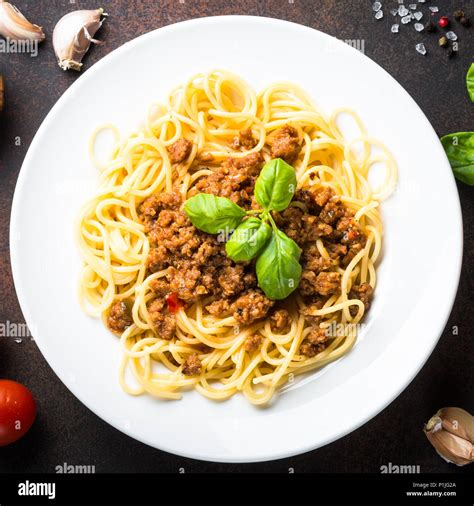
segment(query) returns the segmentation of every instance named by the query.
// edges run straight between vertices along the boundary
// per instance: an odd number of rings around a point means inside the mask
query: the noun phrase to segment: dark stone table
[[[422,432],[423,423],[439,408],[446,405],[459,405],[474,411],[473,341],[474,311],[472,314],[474,242],[474,189],[459,183],[458,187],[463,209],[465,247],[461,281],[453,311],[439,344],[425,366],[408,388],[385,410],[358,430],[327,446],[306,454],[274,462],[246,465],[230,465],[200,462],[182,458],[153,449],[130,438],[109,426],[86,408],[69,392],[46,363],[33,340],[25,339],[20,344],[10,337],[0,337],[0,377],[15,379],[29,386],[38,401],[38,418],[29,434],[16,444],[0,449],[0,471],[53,472],[59,463],[95,465],[97,472],[177,472],[181,467],[187,471],[286,472],[290,466],[297,472],[379,472],[383,464],[420,465],[422,472],[468,472],[468,467],[460,468],[447,464],[437,456]],[[86,58],[84,71],[110,51],[139,35],[162,26],[191,18],[214,15],[243,14],[281,18],[313,27],[345,40],[363,40],[366,54],[377,62],[398,80],[415,99],[440,135],[474,128],[474,105],[469,102],[464,83],[465,75],[474,53],[474,27],[469,30],[459,28],[459,53],[449,61],[444,50],[436,48],[438,36],[425,34],[421,37],[412,27],[396,35],[390,33],[391,17],[387,9],[396,5],[396,0],[383,0],[385,15],[381,22],[374,19],[370,0],[261,0],[160,1],[142,0],[16,0],[16,4],[28,18],[44,27],[48,37],[36,58],[23,54],[0,54],[0,72],[6,80],[6,106],[0,121],[0,322],[23,322],[11,275],[8,238],[11,201],[20,167],[32,138],[51,107],[79,74],[62,71],[57,66],[51,46],[51,35],[55,22],[64,14],[76,8],[95,8],[100,4],[110,15],[99,36],[106,44],[93,48]],[[450,15],[457,8],[464,6],[474,18],[474,3],[460,0],[427,0]],[[429,54],[424,57],[415,52],[414,45],[421,38],[425,39]],[[417,252],[422,255],[437,254],[429,250]],[[458,327],[460,335],[453,335],[453,325]],[[443,229],[439,230],[439,242],[443,241]],[[308,420],[305,430],[312,430]],[[374,99],[381,91],[374,90]]]

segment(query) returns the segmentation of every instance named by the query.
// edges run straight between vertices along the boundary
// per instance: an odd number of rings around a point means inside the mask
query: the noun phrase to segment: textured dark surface
[[[378,472],[382,464],[420,465],[422,472],[469,472],[469,468],[458,468],[442,461],[427,442],[421,430],[424,421],[440,407],[447,405],[462,405],[474,412],[473,346],[471,329],[474,325],[472,307],[474,244],[474,217],[473,188],[458,183],[463,210],[465,247],[460,287],[450,319],[436,350],[413,382],[388,408],[355,432],[321,449],[285,460],[249,465],[228,465],[200,462],[173,456],[146,446],[113,429],[83,406],[63,385],[46,363],[33,341],[28,339],[19,344],[12,338],[0,337],[0,377],[15,379],[29,385],[38,402],[38,418],[30,433],[16,444],[0,449],[0,472],[21,471],[52,472],[61,463],[95,465],[97,472],[177,472],[181,467],[187,471],[227,471],[286,472],[291,466],[297,472]],[[343,39],[363,39],[365,44],[365,53],[393,75],[415,99],[440,135],[474,128],[474,105],[469,102],[464,83],[465,73],[474,55],[474,29],[456,28],[460,39],[460,50],[454,59],[448,60],[444,51],[436,47],[437,35],[416,34],[413,27],[397,35],[389,33],[393,19],[388,11],[397,1],[384,0],[385,16],[382,21],[374,21],[370,0],[314,0],[220,1],[199,2],[195,1],[105,0],[99,3],[110,15],[99,36],[106,44],[92,49],[85,60],[85,71],[106,54],[130,39],[161,26],[192,18],[212,15],[243,14],[276,17],[307,25]],[[49,110],[78,75],[72,72],[64,73],[56,65],[50,39],[55,22],[64,14],[77,8],[97,8],[97,1],[41,0],[17,0],[16,5],[33,21],[43,26],[48,36],[36,59],[24,54],[0,54],[0,72],[6,79],[6,106],[0,121],[0,322],[24,322],[11,277],[8,238],[11,201],[20,167],[32,138]],[[450,15],[454,9],[463,6],[474,16],[474,4],[467,1],[427,0]],[[429,54],[424,58],[415,52],[414,45],[424,38]],[[311,430],[311,420],[301,422],[301,430]],[[436,251],[420,251],[413,254],[436,254]],[[374,88],[374,100],[383,92]],[[453,326],[458,326],[460,335],[453,335]],[[438,241],[444,241],[441,229]]]

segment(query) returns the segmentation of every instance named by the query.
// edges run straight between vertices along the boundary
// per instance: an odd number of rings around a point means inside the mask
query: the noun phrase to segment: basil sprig
[[[474,132],[460,132],[447,135],[441,138],[441,141],[450,163],[454,174],[457,179],[469,185],[474,185]]]
[[[474,132],[459,132],[446,135],[440,139],[450,163],[455,177],[459,180],[469,185],[474,186]],[[472,63],[466,76],[466,85],[471,101],[474,102],[474,63]]]
[[[248,261],[256,257],[265,245],[272,234],[272,229],[268,224],[255,217],[249,217],[237,227],[226,244],[226,253],[233,261]]]
[[[469,95],[472,102],[474,102],[474,63],[472,63],[467,73],[466,78],[466,84]]]
[[[268,211],[282,211],[287,208],[294,195],[297,183],[294,169],[282,159],[278,158],[272,160],[265,165],[256,181],[254,191],[255,199],[262,208]]]
[[[247,213],[245,211],[229,199],[210,194],[200,193],[186,201],[184,208],[186,213],[195,227],[205,232],[212,234],[220,233],[224,228],[233,229],[237,227]]]
[[[268,298],[278,300],[286,298],[298,285],[301,275],[302,268],[299,262],[301,251],[297,244],[290,238],[280,230],[274,229],[271,239],[257,260],[256,265],[256,271],[260,286]]]
[[[216,234],[232,231],[232,234],[226,244],[226,253],[234,261],[248,261],[256,258],[256,272],[259,286],[268,298],[275,300],[284,299],[297,288],[301,275],[301,268],[299,261],[301,251],[297,244],[282,231],[278,229],[272,216],[271,211],[282,211],[287,208],[293,197],[296,187],[296,176],[294,168],[281,159],[273,159],[265,165],[256,181],[254,193],[256,201],[263,209],[246,211],[225,197],[217,197],[211,194],[200,193],[185,202],[184,210],[195,227],[207,233]]]

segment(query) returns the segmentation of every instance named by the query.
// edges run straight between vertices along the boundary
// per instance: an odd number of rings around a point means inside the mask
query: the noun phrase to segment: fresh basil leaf
[[[256,201],[266,210],[282,211],[287,208],[293,197],[297,184],[295,171],[293,167],[280,158],[276,158],[265,164],[256,181],[254,193]]]
[[[469,185],[474,185],[474,132],[460,132],[447,135],[441,138],[441,141],[446,153],[456,178],[461,181]]]
[[[184,209],[187,215],[195,227],[207,233],[216,234],[229,229],[234,229],[238,226],[245,215],[245,211],[229,199],[205,193],[199,193],[185,202]]]
[[[469,95],[472,102],[474,102],[474,63],[472,63],[467,73],[466,78],[466,84]]]
[[[271,239],[257,260],[256,265],[256,271],[259,285],[269,299],[280,300],[285,298],[296,289],[299,283],[302,269],[299,260],[301,251],[296,243],[280,230],[274,228]]]
[[[235,230],[226,245],[226,253],[233,261],[247,261],[255,258],[265,245],[271,235],[272,231],[269,225],[254,217],[250,217],[240,224]]]

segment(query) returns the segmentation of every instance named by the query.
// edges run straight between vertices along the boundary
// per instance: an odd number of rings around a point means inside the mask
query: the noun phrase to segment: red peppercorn
[[[449,24],[449,18],[445,16],[443,16],[439,19],[438,24],[440,28],[447,28]]]

